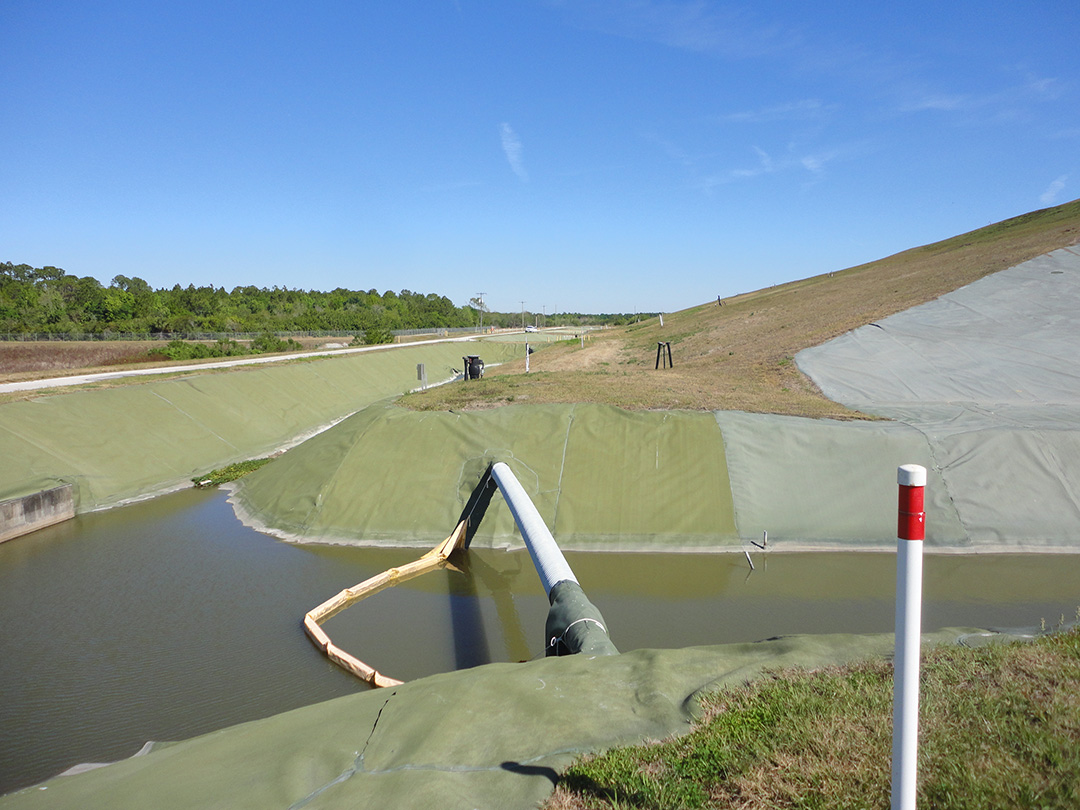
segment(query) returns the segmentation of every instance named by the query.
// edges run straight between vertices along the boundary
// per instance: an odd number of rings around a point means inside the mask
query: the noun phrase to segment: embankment
[[[192,477],[236,461],[267,454],[376,402],[416,387],[416,364],[424,362],[430,382],[451,378],[454,368],[461,369],[461,354],[480,351],[487,363],[503,362],[522,355],[523,347],[510,344],[483,344],[482,349],[446,343],[402,347],[379,352],[226,370],[164,381],[134,383],[118,387],[73,391],[0,405],[0,499],[16,498],[71,483],[76,513],[118,504],[187,485]]]

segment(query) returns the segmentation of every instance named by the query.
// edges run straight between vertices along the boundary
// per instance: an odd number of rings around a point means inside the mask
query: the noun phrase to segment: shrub
[[[365,330],[363,342],[366,344],[385,344],[392,343],[394,338],[390,330],[384,328],[379,326],[373,326]]]
[[[303,348],[301,344],[291,338],[284,340],[277,337],[277,336],[267,332],[254,339],[251,343],[251,351],[255,353],[270,353],[292,351],[299,350]]]

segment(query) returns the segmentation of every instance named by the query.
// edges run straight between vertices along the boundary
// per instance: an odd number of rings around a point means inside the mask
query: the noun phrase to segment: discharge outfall
[[[492,476],[506,500],[524,540],[551,605],[545,627],[546,646],[544,652],[547,656],[579,653],[590,655],[605,655],[618,654],[618,650],[610,640],[606,623],[599,611],[588,599],[549,530],[526,492],[508,466],[502,462],[496,462],[491,469]]]

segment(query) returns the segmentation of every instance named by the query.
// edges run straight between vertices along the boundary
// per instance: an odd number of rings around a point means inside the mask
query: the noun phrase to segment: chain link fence
[[[25,342],[48,341],[158,341],[167,342],[175,340],[196,341],[237,340],[252,340],[268,333],[265,331],[255,332],[169,332],[135,333],[103,331],[92,333],[30,333],[0,332],[0,341]],[[269,333],[281,339],[297,338],[364,337],[364,330],[310,330],[306,331],[277,331]],[[434,327],[430,328],[391,330],[393,336],[443,335],[473,333],[480,333],[480,328],[475,327]]]

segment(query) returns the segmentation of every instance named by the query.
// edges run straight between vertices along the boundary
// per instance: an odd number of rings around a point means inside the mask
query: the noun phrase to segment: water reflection
[[[300,629],[304,613],[342,589],[420,555],[416,550],[303,547],[282,543],[242,527],[220,493],[190,490],[122,509],[91,515],[0,545],[0,671],[5,697],[0,703],[0,792],[31,784],[79,762],[106,761],[134,754],[146,740],[175,740],[368,688],[321,656]],[[751,574],[742,555],[567,554],[583,587],[608,620],[614,643],[623,650],[749,641],[789,633],[892,631],[894,560],[890,554],[754,554],[757,570]],[[407,679],[492,661],[523,661],[543,654],[547,601],[527,553],[474,550],[452,557],[453,565],[372,597],[326,623],[335,642],[392,677]],[[1072,618],[1080,599],[1080,555],[926,557],[924,627],[960,626],[1015,627]]]

